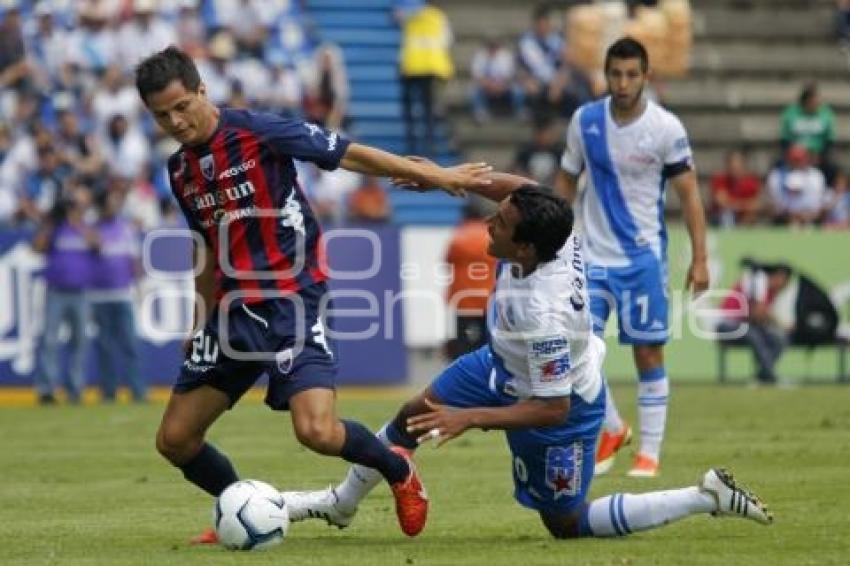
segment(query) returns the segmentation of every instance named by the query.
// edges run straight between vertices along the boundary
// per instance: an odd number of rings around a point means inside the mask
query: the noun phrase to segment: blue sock
[[[405,480],[411,471],[407,463],[403,457],[393,452],[362,424],[353,421],[342,420],[346,433],[346,437],[340,454],[342,458],[349,462],[377,469],[391,485]]]
[[[229,459],[209,443],[204,443],[200,451],[187,463],[179,467],[185,478],[213,496],[218,497],[225,488],[239,479]]]
[[[393,445],[401,446],[409,450],[414,450],[419,447],[416,438],[407,432],[403,422],[401,423],[398,422],[399,418],[398,417],[386,425],[385,432],[388,439]]]

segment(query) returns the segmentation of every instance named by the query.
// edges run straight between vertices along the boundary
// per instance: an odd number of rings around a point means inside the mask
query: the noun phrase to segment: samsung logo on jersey
[[[221,173],[218,177],[219,180],[229,178],[234,176],[240,173],[243,173],[256,166],[256,162],[253,158],[249,160],[244,162],[237,166],[229,168]]]
[[[234,201],[252,195],[256,192],[253,184],[249,181],[245,181],[235,186],[225,188],[195,197],[194,202],[195,210],[199,211],[216,206],[220,206],[225,204],[230,201]]]
[[[541,356],[553,354],[562,350],[567,346],[566,338],[560,337],[559,338],[549,339],[542,341],[532,343],[532,354]]]

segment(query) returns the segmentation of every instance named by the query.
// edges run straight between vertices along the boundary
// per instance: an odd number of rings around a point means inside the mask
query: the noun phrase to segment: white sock
[[[638,396],[640,432],[640,453],[653,459],[659,461],[662,442],[664,434],[667,411],[669,388],[669,381],[665,374],[663,378],[650,381],[643,381],[639,382]]]
[[[597,537],[618,536],[659,527],[691,515],[716,511],[716,502],[710,495],[702,492],[695,486],[681,489],[634,494],[615,494],[597,499],[591,502],[585,512],[590,532],[586,535]]]
[[[343,512],[353,512],[359,504],[377,485],[383,481],[383,476],[375,469],[356,464],[349,468],[346,478],[334,489],[338,499],[337,505]],[[375,434],[385,446],[392,446],[386,434],[387,423]]]
[[[611,388],[605,379],[606,393],[606,400],[604,420],[604,428],[607,432],[614,433],[620,432],[624,425],[616,407],[614,399],[611,392]]]

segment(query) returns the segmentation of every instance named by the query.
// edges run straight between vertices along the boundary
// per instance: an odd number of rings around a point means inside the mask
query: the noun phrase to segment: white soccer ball
[[[285,501],[281,495],[272,485],[256,480],[242,480],[228,486],[217,499],[213,512],[214,525],[221,544],[230,550],[252,550],[269,548],[283,541],[289,526],[289,516]]]

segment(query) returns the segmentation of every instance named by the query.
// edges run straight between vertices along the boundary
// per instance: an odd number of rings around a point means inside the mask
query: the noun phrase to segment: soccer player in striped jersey
[[[587,501],[593,475],[594,451],[604,415],[606,385],[600,373],[606,346],[592,331],[580,234],[573,230],[573,211],[564,200],[520,177],[493,173],[493,185],[483,189],[469,188],[500,203],[497,211],[488,221],[490,239],[488,252],[501,262],[488,310],[489,344],[454,361],[421,393],[410,401],[377,433],[384,443],[413,451],[424,441],[435,441],[440,445],[472,429],[503,430],[509,447],[515,499],[523,506],[537,512],[548,531],[556,538],[619,536],[659,527],[694,514],[732,515],[769,525],[773,518],[757,497],[736,484],[728,471],[711,468],[695,486],[637,494],[617,493]],[[350,525],[360,502],[381,480],[379,472],[355,464],[339,486],[316,492],[284,492],[292,521],[319,518],[339,527]]]
[[[662,351],[668,338],[667,235],[664,217],[665,188],[669,185],[678,193],[691,241],[692,258],[685,285],[696,294],[707,289],[709,281],[706,252],[705,220],[687,134],[678,118],[642,95],[649,71],[647,51],[634,39],[621,38],[608,49],[605,61],[605,75],[611,95],[578,108],[568,128],[566,148],[555,188],[572,203],[576,200],[579,175],[586,171],[585,187],[578,198],[578,208],[584,232],[591,310],[596,331],[601,333],[611,312],[617,312],[620,344],[631,344],[638,375],[638,412],[640,424],[640,446],[629,475],[633,477],[654,477],[658,472],[668,404],[669,384]],[[616,452],[631,440],[631,428],[620,418],[609,392],[604,429],[596,457],[596,474],[605,473],[611,468]]]
[[[289,120],[270,114],[216,107],[210,102],[193,60],[174,46],[146,58],[136,69],[136,84],[142,100],[160,127],[182,145],[167,162],[172,189],[192,231],[200,235],[195,244],[196,328],[201,328],[187,344],[186,356],[157,433],[157,450],[183,473],[186,479],[215,497],[239,478],[227,457],[204,440],[208,428],[265,373],[270,377],[265,403],[274,410],[289,410],[296,436],[303,445],[319,453],[377,469],[393,490],[401,530],[412,537],[424,527],[428,501],[411,461],[402,451],[389,449],[359,422],[338,419],[335,409],[336,353],[326,330],[327,275],[319,225],[297,181],[293,159],[310,161],[324,169],[342,168],[373,175],[407,177],[457,193],[461,187],[490,182],[481,176],[489,169],[480,163],[447,170],[430,163],[417,163],[345,139],[314,124]],[[215,531],[207,531],[196,542],[215,542]]]

